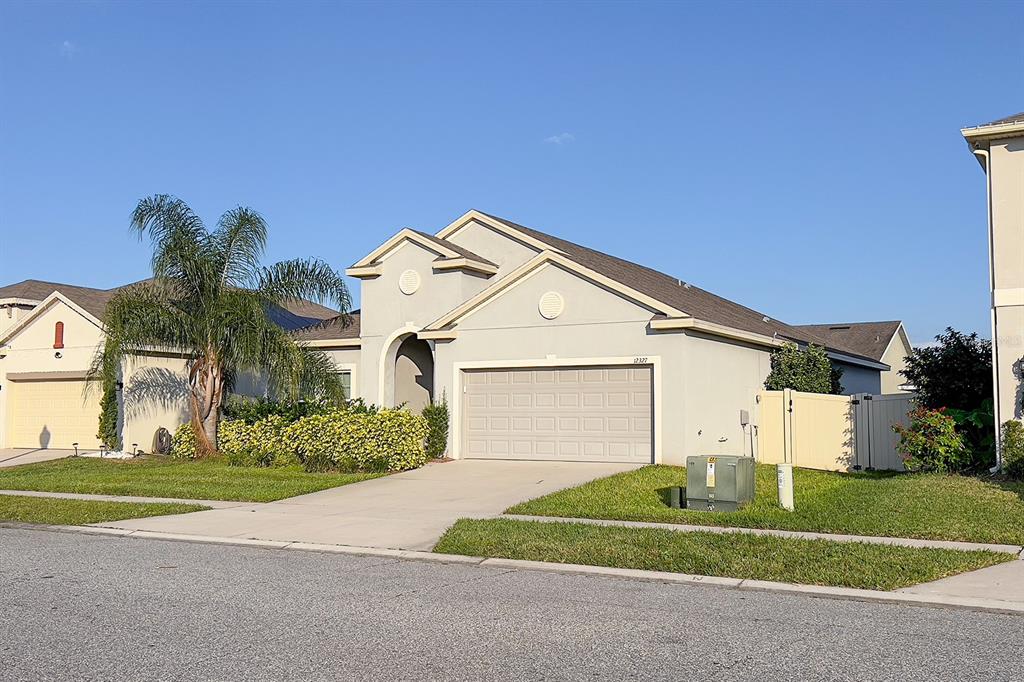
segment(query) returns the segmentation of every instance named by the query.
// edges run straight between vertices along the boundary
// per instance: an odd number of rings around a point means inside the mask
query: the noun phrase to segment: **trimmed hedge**
[[[384,409],[374,413],[359,413],[340,409],[324,414],[305,417],[286,428],[285,437],[307,470],[318,471],[329,469],[355,469],[367,471],[397,471],[416,468],[426,463],[427,457],[424,444],[428,431],[426,418],[398,409]]]
[[[249,425],[243,420],[224,419],[220,423],[218,429],[219,448],[231,464],[242,466],[273,467],[302,466],[309,471],[346,470],[375,471],[397,471],[416,468],[426,463],[427,455],[424,445],[429,430],[426,418],[400,409],[357,412],[344,409],[304,417],[290,424],[282,416],[272,415]],[[180,458],[196,458],[196,437],[189,422],[176,429],[171,455]]]
[[[426,420],[428,425],[428,433],[425,445],[427,456],[432,459],[437,459],[443,457],[447,449],[447,443],[449,427],[449,409],[445,395],[442,395],[441,403],[432,403],[423,408],[422,415]]]

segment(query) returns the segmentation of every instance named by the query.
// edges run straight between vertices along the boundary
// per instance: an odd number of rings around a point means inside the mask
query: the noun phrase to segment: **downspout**
[[[990,290],[990,324],[992,343],[993,407],[995,426],[996,465],[989,472],[994,473],[999,471],[1002,465],[1000,411],[1000,392],[997,333],[998,329],[995,301],[995,292],[996,288],[994,256],[994,232],[992,202],[992,185],[989,150],[972,149],[973,154],[982,159],[986,177],[986,196]]]

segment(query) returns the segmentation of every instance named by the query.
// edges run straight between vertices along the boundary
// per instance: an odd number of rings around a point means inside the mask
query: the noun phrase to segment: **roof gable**
[[[345,271],[352,277],[374,277],[380,274],[378,267],[382,261],[403,244],[412,243],[436,255],[435,267],[439,269],[468,269],[490,275],[497,272],[497,266],[490,261],[458,245],[441,238],[408,228],[404,228]]]
[[[864,322],[800,325],[799,329],[804,329],[820,337],[832,346],[842,346],[862,356],[881,361],[894,336],[898,333],[901,327],[901,321],[881,321],[877,322]]]
[[[77,314],[98,328],[102,330],[102,323],[100,319],[59,291],[54,291],[48,296],[27,315],[6,331],[0,339],[0,345],[6,344],[12,339],[31,326],[37,320],[45,315],[56,306],[63,305]]]
[[[439,236],[449,234],[473,219],[486,221],[490,225],[497,224],[525,238],[546,246],[548,250],[562,254],[567,258],[621,285],[626,286],[660,302],[661,306],[676,311],[681,317],[691,317],[725,328],[734,329],[761,337],[786,339],[801,343],[812,343],[856,358],[862,355],[840,344],[832,344],[810,331],[792,326],[729,300],[715,295],[672,276],[632,262],[591,249],[499,217],[477,211],[470,211],[440,232]]]

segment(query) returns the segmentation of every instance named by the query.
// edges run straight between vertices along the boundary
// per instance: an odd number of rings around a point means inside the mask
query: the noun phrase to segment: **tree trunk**
[[[215,362],[205,357],[196,361],[190,371],[192,423],[197,442],[197,456],[202,457],[217,455],[218,447],[217,429],[223,393],[223,369]]]

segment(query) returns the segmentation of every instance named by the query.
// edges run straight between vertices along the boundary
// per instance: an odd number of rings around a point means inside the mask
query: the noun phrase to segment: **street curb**
[[[240,507],[264,505],[268,503],[236,501],[210,500],[159,497],[139,496],[128,496],[96,494],[2,489],[0,495],[72,500],[115,502],[142,504],[185,504],[203,506],[212,509],[230,509]]]
[[[917,548],[931,548],[964,551],[985,551],[1012,554],[1024,560],[1024,546],[1014,545],[936,540],[879,536],[867,536],[800,531],[752,528],[711,526],[618,520],[503,514],[492,518],[552,523],[569,523],[610,527],[645,528],[668,530],[676,532],[703,532],[721,534],[745,534],[796,539],[823,540],[838,542],[885,545]]]
[[[695,585],[740,591],[773,593],[827,599],[963,610],[1009,615],[1024,616],[1024,603],[993,600],[799,584],[632,569],[459,555],[407,550],[297,542],[270,541],[247,538],[231,538],[178,534],[88,526],[70,526],[0,522],[0,528],[58,532],[109,536],[115,538],[139,538],[166,541],[241,546],[265,549],[341,554],[435,563],[473,565],[486,568],[583,575],[669,584]]]

